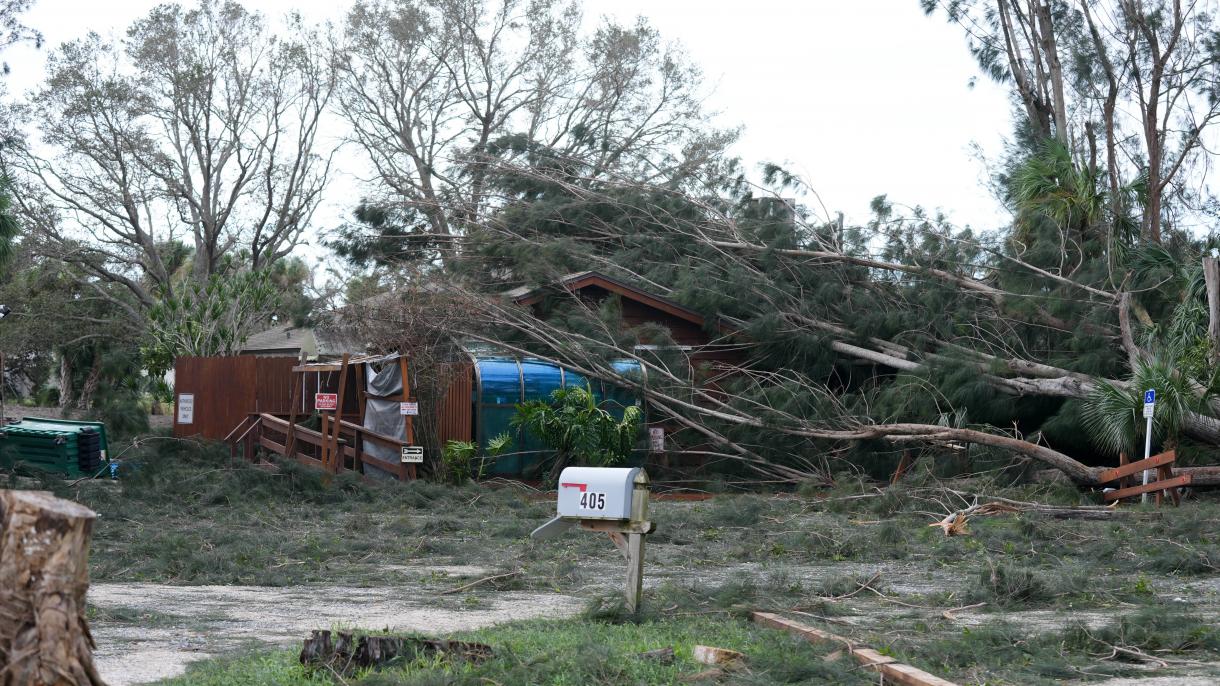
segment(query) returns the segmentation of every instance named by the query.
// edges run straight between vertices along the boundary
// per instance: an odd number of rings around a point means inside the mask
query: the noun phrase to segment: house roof
[[[697,312],[666,297],[649,292],[597,271],[583,271],[564,275],[552,285],[536,288],[519,288],[505,293],[514,303],[525,305],[532,305],[541,301],[549,289],[558,286],[570,292],[574,292],[591,287],[599,287],[611,292],[649,306],[702,327],[706,319]]]
[[[325,323],[315,327],[297,327],[290,323],[279,325],[250,336],[241,350],[242,354],[265,354],[274,353],[298,355],[304,353],[308,359],[337,357],[345,353],[360,354],[363,349],[347,332],[332,324]]]
[[[290,352],[295,353],[304,352],[308,356],[312,357],[318,355],[318,342],[312,328],[305,327],[299,328],[290,323],[276,326],[250,336],[241,350],[243,354],[253,354],[273,352]]]

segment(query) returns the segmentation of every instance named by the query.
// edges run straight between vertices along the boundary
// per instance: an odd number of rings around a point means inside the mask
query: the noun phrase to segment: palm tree
[[[1142,415],[1143,394],[1146,389],[1155,389],[1157,394],[1156,413],[1153,420],[1154,439],[1159,439],[1160,444],[1171,447],[1175,445],[1185,417],[1188,413],[1200,410],[1206,402],[1206,393],[1188,376],[1179,371],[1180,348],[1165,349],[1148,359],[1139,361],[1129,381],[1124,385],[1103,383],[1084,401],[1082,417],[1084,427],[1096,445],[1105,452],[1114,455],[1125,453],[1130,456],[1139,455],[1145,436],[1146,422]]]

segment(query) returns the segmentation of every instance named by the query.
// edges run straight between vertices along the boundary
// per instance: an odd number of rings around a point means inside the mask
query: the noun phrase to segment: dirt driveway
[[[508,621],[540,617],[565,617],[578,613],[584,604],[578,598],[551,593],[501,592],[485,596],[441,596],[412,584],[377,588],[313,585],[282,588],[242,586],[170,586],[158,584],[101,583],[90,586],[89,601],[95,613],[91,626],[97,645],[95,656],[101,674],[111,686],[145,683],[181,674],[189,662],[256,645],[288,646],[300,643],[311,629],[345,627],[415,631],[437,634],[480,627]],[[481,569],[443,568],[419,568],[420,575],[433,579],[452,577],[457,585]]]

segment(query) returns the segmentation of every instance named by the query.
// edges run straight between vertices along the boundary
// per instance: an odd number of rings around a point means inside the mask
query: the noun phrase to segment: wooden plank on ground
[[[1103,492],[1103,500],[1111,501],[1142,494],[1171,489],[1191,484],[1192,479],[1191,475],[1185,474],[1170,479],[1153,481],[1146,485],[1139,485],[1107,492]]]
[[[751,616],[754,622],[762,626],[781,629],[804,637],[812,643],[831,642],[843,645],[860,664],[881,674],[885,682],[907,686],[957,686],[951,682],[908,665],[896,662],[891,658],[871,649],[859,647],[847,639],[783,617],[774,613],[760,612],[752,612]]]
[[[1122,477],[1135,474],[1140,472],[1174,462],[1176,458],[1176,451],[1168,451],[1143,460],[1128,463],[1102,472],[1099,476],[1099,482],[1104,484]]]

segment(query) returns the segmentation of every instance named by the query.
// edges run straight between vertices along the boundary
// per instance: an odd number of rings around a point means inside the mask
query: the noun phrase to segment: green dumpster
[[[45,471],[60,473],[71,478],[96,475],[108,461],[108,449],[104,424],[97,422],[36,418],[26,418],[18,422],[0,427],[0,452],[9,460],[16,460]]]

